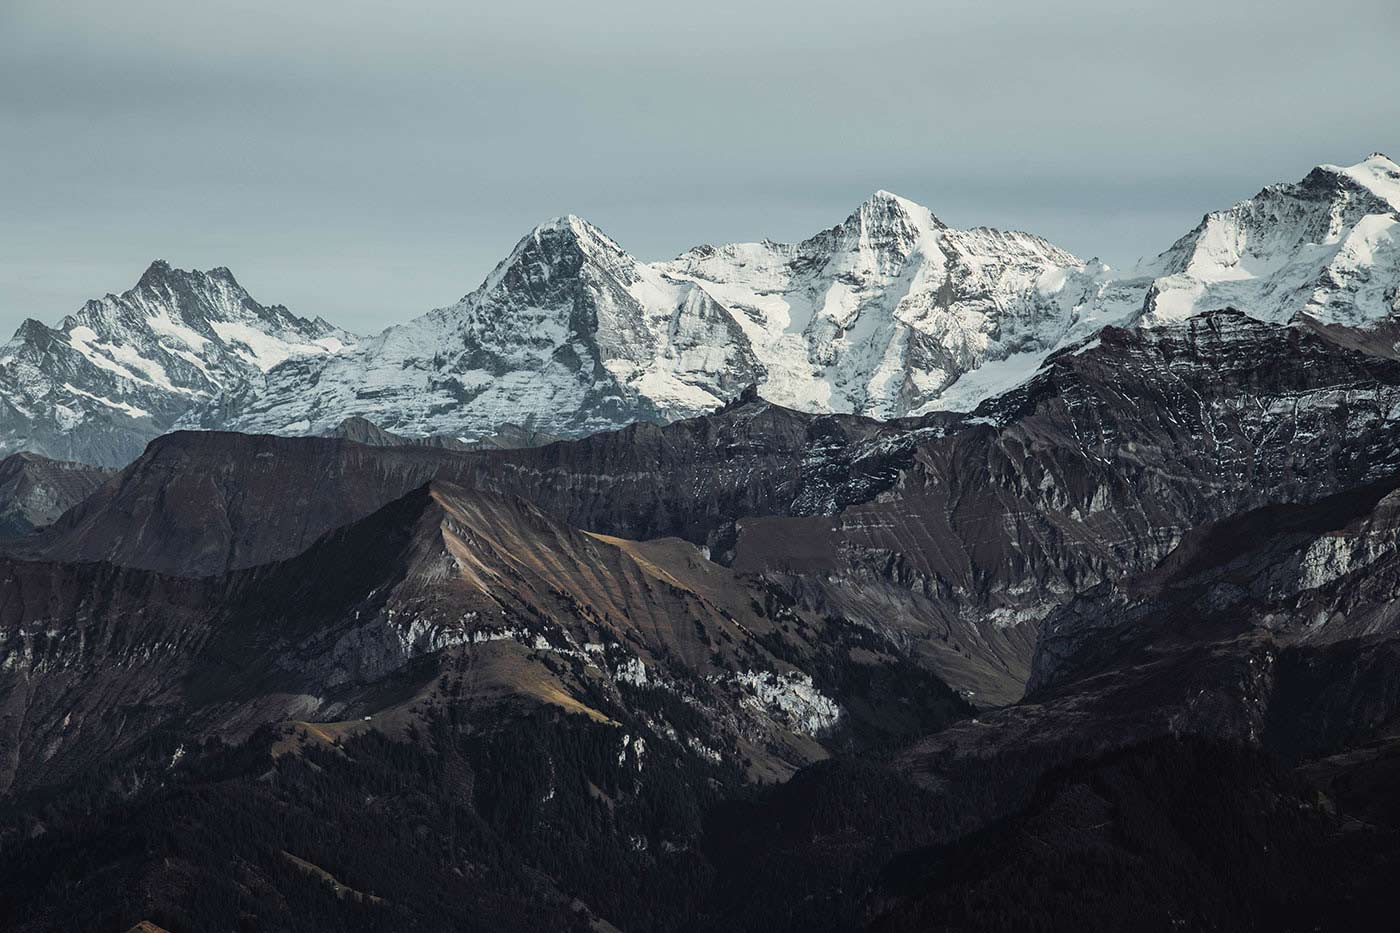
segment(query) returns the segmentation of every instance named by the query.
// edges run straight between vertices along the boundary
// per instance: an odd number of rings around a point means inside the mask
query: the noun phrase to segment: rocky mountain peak
[[[148,300],[167,300],[190,310],[201,304],[205,313],[232,308],[249,307],[260,307],[237,281],[228,267],[220,266],[205,271],[181,269],[162,259],[157,259],[146,268],[134,287],[123,295],[145,294]]]
[[[355,341],[350,334],[321,322],[299,318],[280,305],[263,306],[253,299],[224,266],[206,272],[181,270],[160,259],[150,263],[132,289],[89,301],[54,327],[27,320],[0,354],[0,397],[7,403],[0,417],[0,451],[29,449],[64,459],[77,459],[104,465],[123,465],[137,455],[152,436],[167,429],[197,404],[242,392],[264,372],[293,357],[334,353]]]
[[[165,281],[174,271],[169,262],[163,259],[156,259],[151,262],[138,281],[138,286],[155,286]]]
[[[591,254],[625,254],[624,250],[610,237],[595,225],[576,215],[569,214],[554,218],[536,226],[522,243],[529,241],[540,243],[555,242]]]
[[[945,225],[923,206],[882,189],[863,202],[835,231],[835,245],[838,250],[874,254],[882,264],[896,264],[907,260],[920,244],[928,244]]]
[[[393,446],[401,440],[398,436],[386,431],[368,419],[360,416],[350,416],[328,431],[324,432],[322,436],[340,438],[377,446]]]
[[[590,231],[594,231],[598,229],[579,216],[572,214],[563,214],[555,217],[536,225],[531,232],[533,236],[538,237],[553,234],[561,234],[574,237],[585,235]]]
[[[538,225],[517,243],[509,256],[501,262],[474,295],[505,289],[524,288],[531,295],[561,279],[570,279],[578,275],[589,262],[596,262],[613,269],[635,265],[635,261],[613,240],[591,223],[571,214],[554,218]]]
[[[876,224],[895,218],[918,225],[939,228],[947,226],[933,214],[930,209],[916,202],[898,195],[886,189],[879,189],[858,208],[856,214],[862,217],[867,223]]]
[[[19,348],[27,344],[45,345],[54,338],[55,332],[52,328],[33,318],[27,318],[20,324],[7,347]]]

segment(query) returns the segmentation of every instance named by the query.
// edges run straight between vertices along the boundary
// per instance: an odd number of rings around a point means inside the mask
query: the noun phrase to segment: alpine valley
[[[0,351],[0,762],[0,928],[25,931],[422,930],[1302,930],[1391,928],[1400,855],[1400,184],[1400,166],[1378,153],[1350,167],[1326,165],[1205,218],[1158,256],[1121,273],[1027,233],[948,227],[925,207],[881,190],[837,225],[800,242],[698,246],[669,261],[643,262],[580,217],[542,223],[461,301],[366,337],[253,300],[225,268],[189,273],[156,261],[131,290],[92,301],[53,327],[29,319]]]

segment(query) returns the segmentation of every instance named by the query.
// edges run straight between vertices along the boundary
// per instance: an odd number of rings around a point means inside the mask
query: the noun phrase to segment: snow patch
[[[734,680],[747,694],[743,701],[745,705],[763,712],[784,723],[795,732],[813,736],[836,724],[842,713],[837,703],[817,690],[810,676],[802,672],[745,671],[734,675]]]

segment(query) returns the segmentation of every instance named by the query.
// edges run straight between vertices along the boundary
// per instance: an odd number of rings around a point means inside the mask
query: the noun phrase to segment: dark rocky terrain
[[[665,426],[640,423],[619,431],[538,447],[488,451],[460,451],[424,444],[396,447],[331,438],[293,438],[213,432],[178,432],[161,437],[115,479],[49,529],[33,547],[44,556],[81,560],[108,559],[126,566],[199,574],[250,566],[296,554],[321,534],[364,515],[435,477],[480,490],[522,495],[579,527],[636,539],[674,535],[718,551],[732,545],[737,515],[831,511],[895,481],[890,459],[912,450],[912,437],[903,428],[852,416],[815,416],[776,407],[751,396],[715,415]]]
[[[399,435],[386,430],[365,418],[353,415],[320,436],[340,438],[374,446],[426,446],[457,450],[492,449],[512,449],[543,446],[563,438],[519,425],[507,423],[498,426],[495,434],[472,442],[463,441],[450,436],[432,435],[423,437]]]
[[[788,410],[747,391],[714,414],[535,445],[467,449],[350,421],[329,438],[171,432],[115,475],[16,459],[3,503],[37,530],[7,543],[0,561],[0,874],[0,927],[28,930],[71,929],[363,929],[1324,929],[1366,926],[1400,861],[1400,814],[1391,788],[1400,767],[1400,524],[1400,362],[1306,323],[1270,324],[1224,309],[1153,329],[1109,328],[1052,356],[1032,380],[972,411],[890,421]]]
[[[12,455],[0,461],[0,540],[21,537],[51,524],[70,508],[86,498],[116,472],[79,463],[52,460],[39,455],[25,452]]]
[[[769,581],[812,610],[847,617],[897,643],[954,685],[993,705],[1019,699],[1042,617],[1082,588],[1154,566],[1190,527],[1268,502],[1319,497],[1400,469],[1391,410],[1400,400],[1400,364],[1341,347],[1311,332],[1221,312],[1153,331],[1108,329],[1091,344],[1064,351],[1024,388],[985,405],[972,415],[939,414],[906,423],[794,412],[746,395],[717,414],[660,427],[644,423],[583,439],[526,449],[462,452],[426,445],[390,447],[321,439],[185,432],[161,437],[119,477],[24,547],[27,554],[67,560],[97,560],[174,573],[216,573],[292,556],[325,531],[358,518],[432,478],[527,498],[578,527],[634,539],[676,536],[708,548],[713,559]]]

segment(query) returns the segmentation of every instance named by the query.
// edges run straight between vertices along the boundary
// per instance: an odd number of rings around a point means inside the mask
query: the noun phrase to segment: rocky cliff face
[[[1028,689],[1031,695],[1043,695],[1111,669],[1128,657],[1138,664],[1148,657],[1163,657],[1203,643],[1263,634],[1278,646],[1323,646],[1358,640],[1378,641],[1395,635],[1400,614],[1394,601],[1397,579],[1400,515],[1400,476],[1391,475],[1382,480],[1345,491],[1313,503],[1272,505],[1193,529],[1159,566],[1114,585],[1100,585],[1078,596],[1048,619],[1037,648]]]
[[[78,463],[55,461],[30,453],[17,453],[0,461],[0,539],[20,537],[51,524],[70,508],[88,497],[116,472]]]
[[[1397,755],[1394,729],[1400,706],[1394,675],[1400,667],[1400,640],[1397,636],[1396,474],[1312,502],[1279,504],[1244,512],[1193,530],[1157,567],[1088,589],[1048,617],[1037,649],[1030,691],[1023,702],[979,717],[976,726],[956,725],[909,747],[898,766],[916,782],[929,786],[979,781],[990,771],[1015,772],[985,816],[991,818],[1026,805],[1044,777],[1076,760],[1109,760],[1145,743],[1188,738],[1268,751],[1277,761],[1311,761],[1309,779],[1337,777]]]
[[[1039,620],[1083,588],[1155,565],[1190,528],[1271,501],[1308,500],[1397,470],[1395,405],[1400,402],[1400,372],[1395,363],[1346,350],[1306,331],[1258,322],[1239,313],[1222,312],[1155,329],[1109,328],[1088,343],[1060,352],[1024,387],[981,406],[974,415],[940,422],[913,434],[911,456],[897,462],[898,479],[872,496],[822,518],[748,516],[739,523],[734,566],[781,580],[806,602],[869,624],[905,643],[951,682],[994,704],[1015,700],[1026,678]]]
[[[254,301],[225,268],[188,273],[158,261],[150,266],[133,289],[90,302],[52,328],[30,319],[0,351],[0,450],[27,450],[58,458],[121,467],[137,455],[149,439],[169,429],[178,418],[194,406],[238,390],[249,378],[300,354],[329,355],[347,346],[354,338],[324,321],[299,319],[282,306],[264,306]]]

